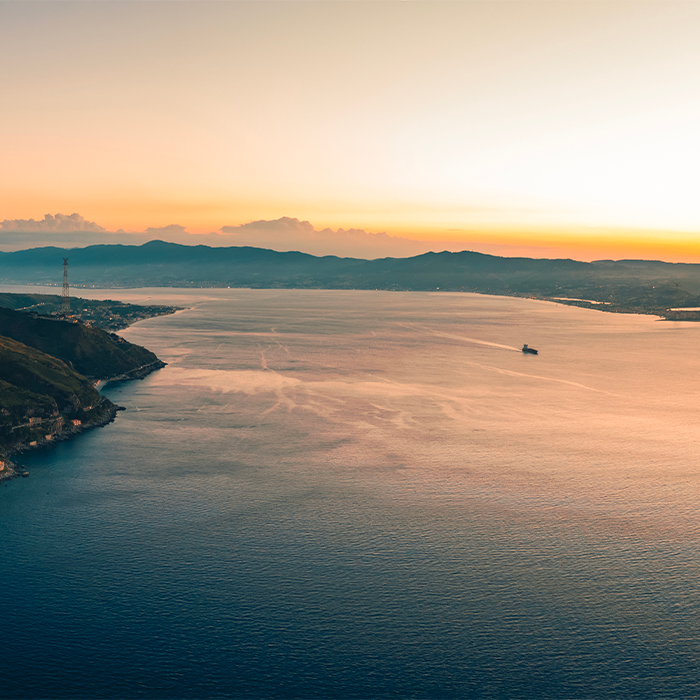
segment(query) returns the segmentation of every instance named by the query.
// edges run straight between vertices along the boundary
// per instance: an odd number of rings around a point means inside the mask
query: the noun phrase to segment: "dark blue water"
[[[502,698],[700,697],[699,413],[696,389],[700,327],[573,309],[537,302],[470,295],[208,290],[190,294],[190,311],[137,324],[124,335],[152,349],[171,364],[143,381],[107,387],[105,394],[128,409],[111,425],[23,459],[32,476],[0,487],[2,587],[0,598],[0,697],[13,698],[384,698]],[[516,351],[524,341],[542,350],[537,358]],[[183,302],[183,292],[163,292],[157,298]],[[147,292],[122,293],[126,301]]]

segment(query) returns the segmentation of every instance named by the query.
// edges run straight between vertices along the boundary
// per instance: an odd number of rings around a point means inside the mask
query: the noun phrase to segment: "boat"
[[[539,351],[535,349],[530,347],[526,344],[524,344],[522,350],[523,354],[530,354],[537,355]]]

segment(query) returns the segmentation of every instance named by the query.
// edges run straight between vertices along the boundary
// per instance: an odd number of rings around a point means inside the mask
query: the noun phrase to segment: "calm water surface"
[[[127,409],[109,426],[23,459],[32,476],[0,487],[2,540],[0,696],[10,698],[499,698],[700,697],[700,452],[700,325],[588,311],[535,301],[464,294],[357,292],[148,289],[92,293],[96,296],[187,305],[188,311],[139,323],[122,335],[151,349],[170,364],[143,381],[108,386],[103,393]],[[537,358],[518,351],[524,341],[541,350]]]

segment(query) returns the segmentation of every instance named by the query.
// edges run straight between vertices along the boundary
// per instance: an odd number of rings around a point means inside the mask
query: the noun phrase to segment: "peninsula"
[[[93,326],[109,331],[121,330],[138,321],[156,316],[171,314],[180,309],[172,306],[131,304],[119,301],[86,299],[78,297],[71,297],[69,319],[82,321],[86,326]],[[52,316],[63,315],[61,295],[25,293],[12,293],[0,292],[0,307]]]
[[[16,454],[69,438],[91,428],[113,421],[119,408],[96,390],[96,382],[141,378],[165,365],[155,354],[112,333],[76,319],[14,310],[0,306],[0,481],[26,474],[11,458]],[[2,295],[1,303],[17,305],[24,301],[11,295]],[[155,314],[173,312],[172,307],[158,307]],[[137,311],[138,318],[144,318],[144,311]],[[110,314],[109,323],[115,323],[114,315]],[[129,307],[118,302],[109,303]]]

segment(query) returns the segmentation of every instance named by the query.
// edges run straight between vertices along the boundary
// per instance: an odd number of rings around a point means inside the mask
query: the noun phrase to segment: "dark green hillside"
[[[115,418],[118,407],[99,394],[91,379],[130,378],[141,377],[164,365],[152,352],[131,344],[115,335],[84,324],[0,307],[0,480],[11,478],[23,472],[8,459],[12,454],[67,438],[86,429],[106,424]],[[22,303],[28,299],[9,299],[10,302]]]
[[[20,388],[9,382],[0,379],[0,425],[15,422],[22,422],[18,419],[26,417],[40,417],[46,418],[58,415],[58,407],[56,401],[51,397]]]
[[[0,337],[0,455],[37,443],[46,443],[66,433],[107,422],[113,418],[116,407],[108,400],[102,397],[89,380],[77,373],[64,362],[9,338]]]
[[[99,393],[90,382],[62,361],[21,343],[8,338],[0,337],[0,380],[26,391],[52,399],[59,412],[72,411],[99,403],[101,398]]]
[[[0,293],[0,306],[17,310],[35,306],[40,303],[38,298],[43,295],[11,293],[4,293]],[[60,304],[61,297],[57,295],[44,295],[52,301],[56,300]]]
[[[0,335],[7,337],[60,359],[71,365],[73,369],[87,377],[102,379],[119,376],[159,362],[158,358],[151,352],[139,346],[131,344],[115,335],[95,328],[50,317],[33,315],[0,307]]]

